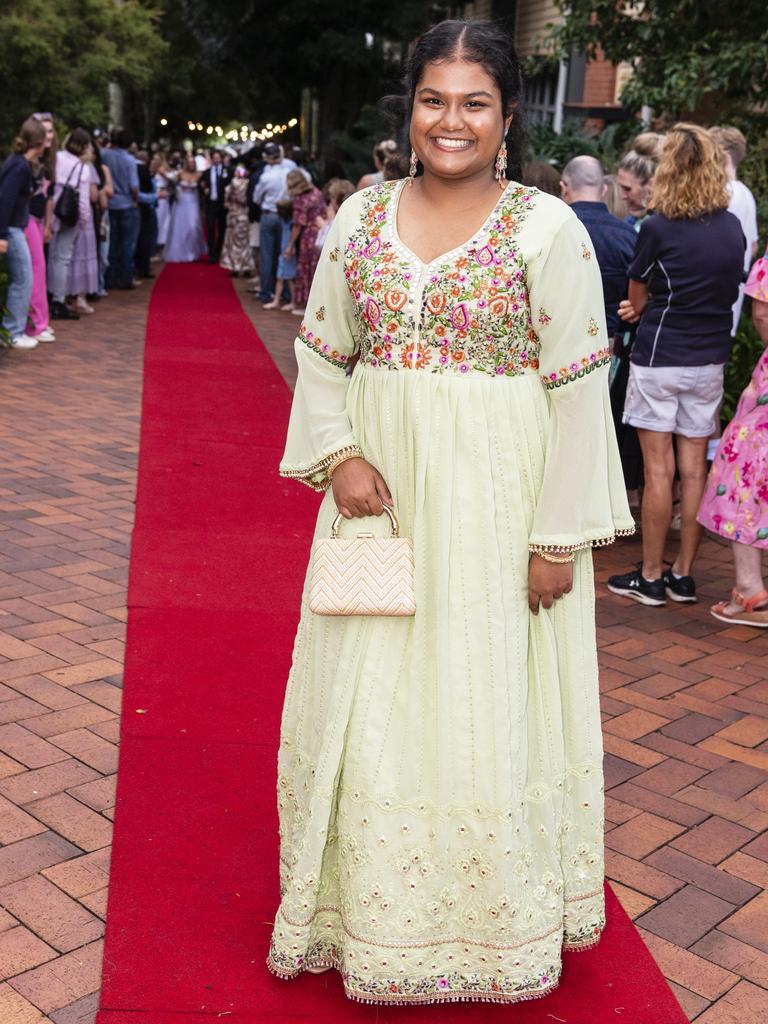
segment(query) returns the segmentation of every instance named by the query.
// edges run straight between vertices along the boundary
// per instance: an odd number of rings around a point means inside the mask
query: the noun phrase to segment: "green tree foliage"
[[[714,92],[718,98],[718,116],[744,114],[768,104],[768,22],[764,0],[743,0],[739,4],[703,2],[699,0],[641,0],[635,3],[613,0],[556,0],[566,20],[552,31],[560,53],[566,56],[574,51],[595,54],[601,49],[610,61],[630,63],[635,71],[623,93],[622,102],[636,110],[643,104],[675,116],[698,109]]]
[[[51,111],[67,126],[105,124],[108,116],[108,83],[115,82],[130,92],[149,89],[156,77],[169,49],[158,31],[158,12],[151,4],[128,0],[118,4],[112,0],[3,0],[0,27],[0,147],[5,148],[21,122],[33,111]]]

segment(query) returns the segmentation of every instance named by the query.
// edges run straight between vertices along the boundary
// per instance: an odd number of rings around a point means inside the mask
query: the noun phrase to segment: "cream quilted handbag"
[[[309,608],[317,615],[358,615],[411,616],[415,614],[414,569],[414,556],[412,540],[399,537],[399,523],[393,511],[384,506],[392,527],[391,537],[379,539],[370,533],[363,533],[351,538],[341,538],[338,534],[343,517],[339,514],[333,522],[331,537],[318,540],[314,549],[310,585]]]

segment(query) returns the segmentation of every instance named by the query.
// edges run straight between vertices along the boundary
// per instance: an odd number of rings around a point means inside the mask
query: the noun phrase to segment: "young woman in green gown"
[[[325,492],[315,536],[327,537],[338,508],[346,519],[379,515],[392,502],[415,551],[417,609],[414,618],[315,616],[308,609],[306,588],[283,716],[278,776],[282,894],[267,963],[281,978],[335,967],[352,999],[388,1004],[470,1000],[509,1002],[546,995],[559,981],[562,948],[583,948],[597,941],[604,923],[602,760],[591,549],[633,529],[614,437],[607,383],[609,359],[600,275],[587,233],[562,201],[505,179],[506,139],[514,146],[520,73],[510,40],[488,23],[443,22],[417,41],[408,70],[412,178],[375,185],[346,200],[334,222],[322,254],[296,347],[299,375],[281,473]],[[386,534],[383,515],[364,527]]]

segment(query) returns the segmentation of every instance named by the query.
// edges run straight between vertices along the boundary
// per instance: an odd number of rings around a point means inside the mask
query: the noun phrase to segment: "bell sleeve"
[[[543,477],[529,540],[531,550],[552,548],[570,551],[611,543],[617,536],[634,533],[635,525],[629,510],[610,405],[608,382],[611,353],[607,337],[601,276],[590,238],[577,216],[570,213],[529,267],[529,295],[533,322],[540,340],[540,373],[550,412]]]
[[[346,407],[350,361],[358,349],[354,305],[344,274],[344,255],[340,219],[338,215],[332,224],[318,263],[307,303],[305,316],[294,345],[298,372],[285,450],[280,466],[280,475],[301,481],[317,491],[325,491],[330,483],[329,468],[345,457],[362,456],[351,426]]]

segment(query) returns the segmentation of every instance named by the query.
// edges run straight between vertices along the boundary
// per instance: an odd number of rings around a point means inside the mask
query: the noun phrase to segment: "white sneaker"
[[[23,334],[16,337],[11,340],[11,345],[13,348],[24,349],[32,349],[38,346],[38,339],[34,337],[31,337],[25,334]]]
[[[35,335],[37,341],[46,343],[55,341],[55,336],[50,328],[46,328],[36,336]]]

